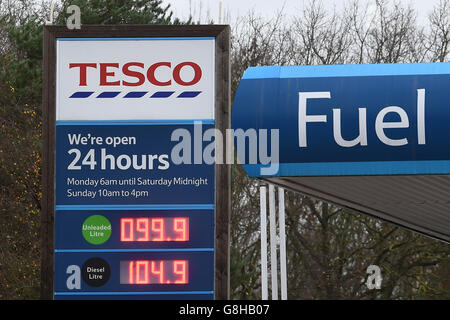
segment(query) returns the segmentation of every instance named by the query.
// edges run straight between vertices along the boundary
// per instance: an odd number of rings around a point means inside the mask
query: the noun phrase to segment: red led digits
[[[158,235],[154,237],[153,237],[152,241],[165,241],[164,236],[164,219],[162,218],[155,218],[151,220],[151,225],[152,233],[156,233]]]
[[[129,261],[128,268],[128,283],[133,284],[134,284],[134,261]],[[121,271],[122,273],[122,270]]]
[[[157,283],[161,284],[164,283],[164,261],[152,261],[151,264],[151,271],[152,275],[157,277],[157,280],[153,283]]]
[[[187,224],[188,218],[175,218],[173,222],[173,230],[178,234],[180,235],[173,240],[178,241],[184,241],[188,240],[188,238],[187,231],[188,233]]]
[[[140,218],[136,219],[136,231],[140,233],[141,236],[136,239],[136,241],[149,241],[150,237],[149,226],[149,219],[147,218]]]
[[[148,284],[150,283],[149,278],[149,261],[145,260],[141,260],[137,261],[128,261],[127,266],[127,270],[123,269],[122,264],[121,265],[121,278],[123,272],[127,272],[128,280],[126,283],[131,284]],[[123,283],[122,279],[120,283]]]
[[[120,231],[121,238],[119,239],[123,242],[132,241],[134,241],[134,229],[133,227],[134,223],[134,219],[130,218],[122,218],[120,223],[121,227],[120,226],[121,232]]]
[[[157,242],[170,241],[189,241],[189,217],[167,217],[163,218],[159,217],[155,218],[142,217],[136,218],[126,217],[120,219],[120,242],[148,242],[153,241]]]
[[[188,260],[137,260],[133,261],[120,261],[120,284],[136,284],[140,285],[153,284],[188,284]]]
[[[173,263],[173,273],[178,276],[180,276],[175,281],[176,284],[186,284],[187,282],[187,261],[185,260],[174,260]]]
[[[148,273],[149,265],[149,261],[136,261],[136,279],[135,283],[138,284],[148,284],[149,282],[149,271]]]

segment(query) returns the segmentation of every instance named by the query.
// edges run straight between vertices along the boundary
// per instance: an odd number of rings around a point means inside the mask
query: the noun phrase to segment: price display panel
[[[80,211],[58,210],[57,214],[55,239],[60,250],[67,250],[78,248],[85,250],[93,250],[101,248],[109,250],[114,249],[124,250],[129,249],[137,249],[142,250],[146,249],[177,248],[183,249],[194,248],[210,248],[214,240],[214,229],[210,227],[214,225],[214,211],[205,209],[200,210],[100,210],[96,211],[86,210]],[[64,228],[64,226],[79,226],[76,228]]]
[[[88,252],[56,253],[55,276],[67,279],[69,286],[76,286],[77,282],[73,272],[67,274],[66,266],[77,265],[80,269],[80,285],[83,290],[75,291],[65,290],[67,283],[59,283],[54,289],[61,293],[55,297],[59,299],[170,299],[211,299],[211,293],[213,286],[213,279],[204,275],[214,272],[214,266],[210,263],[214,256],[214,251],[157,251],[133,252],[125,251],[121,252]]]

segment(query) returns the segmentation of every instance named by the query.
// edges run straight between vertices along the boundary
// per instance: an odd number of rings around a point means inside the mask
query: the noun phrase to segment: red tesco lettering
[[[202,76],[202,69],[196,62],[182,62],[172,67],[172,62],[158,62],[150,65],[145,72],[145,65],[140,62],[127,62],[120,68],[119,63],[69,63],[69,69],[75,68],[79,68],[79,86],[87,86],[87,80],[88,68],[99,69],[99,86],[141,86],[147,81],[156,86],[170,86],[173,81],[179,85],[184,86],[191,86],[197,84],[200,80]],[[165,68],[171,70],[171,78],[165,79],[158,79],[156,75],[156,70]],[[181,79],[181,72],[183,68],[190,68],[194,71],[194,75],[192,79]],[[124,75],[130,78],[134,78],[135,81],[117,80],[116,76]]]

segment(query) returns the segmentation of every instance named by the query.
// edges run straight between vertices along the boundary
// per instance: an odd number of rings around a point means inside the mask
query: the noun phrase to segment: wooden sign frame
[[[56,101],[56,38],[78,38],[165,37],[215,37],[215,128],[220,130],[225,137],[225,130],[231,128],[230,65],[230,27],[226,25],[185,25],[179,26],[157,25],[91,25],[83,27],[79,30],[70,30],[63,26],[44,26],[43,45],[44,50],[43,67],[43,158],[42,178],[43,194],[41,202],[42,209],[41,214],[41,299],[53,299],[54,287],[54,226],[55,204],[55,131],[56,119],[55,115]],[[231,207],[231,172],[229,164],[215,164],[215,262],[214,288],[215,298],[220,300],[229,299],[229,226]]]

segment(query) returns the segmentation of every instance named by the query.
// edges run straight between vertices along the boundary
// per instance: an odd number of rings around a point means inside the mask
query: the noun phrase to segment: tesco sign
[[[165,120],[190,119],[195,120],[214,119],[215,51],[214,39],[203,38],[186,40],[178,38],[142,38],[135,40],[128,39],[62,38],[57,40],[57,53],[60,58],[57,62],[57,79],[58,91],[56,95],[56,120],[106,120],[116,120],[123,119],[125,113],[128,120],[148,119],[152,120]]]
[[[79,86],[87,86],[87,68],[98,69],[98,80],[99,86],[141,86],[147,81],[153,85],[158,86],[171,86],[172,80],[177,84],[183,86],[189,86],[197,84],[200,80],[202,76],[202,70],[198,63],[188,61],[179,63],[172,67],[172,63],[168,61],[154,63],[148,66],[141,62],[129,62],[122,64],[116,62],[112,63],[69,63],[69,69],[75,68],[79,70]],[[156,72],[160,68],[167,68],[171,73],[171,77],[167,79],[157,79]],[[183,68],[191,68],[194,76],[190,79],[182,79],[181,72]],[[123,80],[123,77],[135,78],[135,81]],[[113,80],[118,78],[119,76],[119,80]]]

